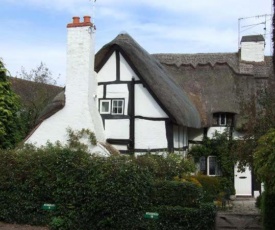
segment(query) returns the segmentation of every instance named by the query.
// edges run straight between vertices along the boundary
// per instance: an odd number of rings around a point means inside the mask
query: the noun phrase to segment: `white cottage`
[[[274,79],[272,57],[264,57],[264,38],[260,35],[242,37],[241,51],[233,53],[179,54],[150,54],[145,50],[128,34],[120,34],[112,41],[101,48],[94,57],[93,25],[90,21],[90,17],[85,17],[82,23],[78,17],[74,17],[73,23],[68,25],[67,79],[65,91],[61,92],[45,110],[41,115],[37,127],[28,138],[27,142],[42,145],[48,140],[53,142],[57,140],[66,143],[66,128],[70,127],[77,130],[87,128],[94,131],[98,140],[112,144],[122,153],[134,153],[174,151],[183,153],[194,144],[201,143],[205,136],[212,138],[215,131],[222,132],[226,130],[230,132],[233,138],[241,138],[242,133],[235,131],[244,124],[246,112],[242,106],[243,102],[247,102],[257,95],[257,91],[270,84]],[[260,190],[260,185],[255,183],[255,179],[248,168],[245,173],[239,173],[235,167],[235,186],[237,195],[253,196]],[[202,172],[210,176],[214,176],[218,174],[217,162],[214,156],[210,156],[200,164]]]

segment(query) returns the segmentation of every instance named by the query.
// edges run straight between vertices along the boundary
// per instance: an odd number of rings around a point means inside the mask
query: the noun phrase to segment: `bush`
[[[221,187],[220,180],[220,178],[216,177],[212,177],[204,175],[198,175],[193,177],[198,180],[202,186],[203,192],[203,200],[206,202],[211,202],[216,199],[219,193],[223,191]]]
[[[106,158],[93,157],[82,149],[72,150],[68,148],[50,144],[43,148],[38,149],[32,146],[27,146],[20,150],[14,151],[0,151],[0,220],[4,221],[36,225],[49,225],[51,229],[65,230],[70,229],[102,229],[106,230],[113,229],[154,229],[154,222],[146,221],[143,216],[146,212],[156,209],[162,216],[157,229],[166,229],[169,223],[175,230],[177,226],[185,227],[191,225],[186,229],[195,229],[202,224],[207,225],[205,218],[198,218],[203,215],[207,217],[212,213],[211,208],[207,209],[201,204],[202,192],[201,188],[191,182],[160,181],[154,182],[156,173],[149,171],[150,167],[145,166],[130,157],[117,156]],[[41,206],[46,203],[56,204],[56,210],[50,211],[41,210]],[[196,222],[192,220],[193,216],[197,216]],[[175,221],[180,215],[180,222]],[[166,161],[161,158],[161,162]],[[212,217],[208,221],[213,221]]]
[[[44,225],[49,223],[53,229],[128,229],[138,224],[149,202],[149,194],[151,190],[151,176],[147,169],[143,169],[128,158],[120,157],[100,158],[92,157],[87,153],[80,150],[73,151],[67,148],[63,148],[56,146],[49,145],[43,149],[37,149],[33,147],[27,147],[20,151],[1,151],[0,156],[0,203],[1,207],[0,212],[0,219],[7,222],[11,222],[24,223],[36,225]],[[41,206],[45,203],[49,203],[56,204],[57,209],[54,211],[47,211],[41,210]]]
[[[187,230],[212,230],[214,226],[214,222],[216,213],[216,211],[213,204],[203,204],[196,208],[188,208],[180,206],[156,206],[153,210],[159,213],[159,220],[146,220],[143,224],[143,229],[151,229],[174,230],[182,229]]]
[[[274,216],[275,210],[275,193],[271,193],[267,191],[266,191],[263,193],[262,202],[263,225],[265,230],[273,230],[275,225],[275,220]]]
[[[177,154],[170,153],[165,157],[164,157],[160,155],[155,155],[147,154],[143,156],[138,156],[135,160],[139,166],[147,167],[150,170],[154,177],[164,180],[171,180],[176,176],[184,175],[188,175],[191,173],[195,172],[195,165],[192,159],[190,158],[184,158],[181,156]]]
[[[158,181],[153,184],[153,188],[152,195],[151,194],[152,205],[156,206],[161,205],[177,206],[188,207],[198,207],[201,201],[203,195],[202,193],[202,189],[196,185],[190,182],[167,181]]]

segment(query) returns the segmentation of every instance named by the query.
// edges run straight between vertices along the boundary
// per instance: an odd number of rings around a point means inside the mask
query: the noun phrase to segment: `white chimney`
[[[65,94],[65,107],[42,122],[38,128],[34,131],[27,141],[29,143],[33,143],[38,146],[45,145],[46,141],[54,142],[59,141],[63,144],[66,144],[68,139],[67,128],[70,128],[74,131],[79,131],[84,128],[94,132],[98,141],[105,142],[105,136],[102,121],[96,106],[96,99],[94,96],[97,91],[97,85],[96,76],[94,72],[94,32],[93,25],[90,21],[90,16],[84,16],[84,21],[80,22],[80,17],[73,17],[73,22],[67,25],[68,34],[67,41],[67,70]],[[106,150],[100,150],[101,147],[95,146],[91,151],[103,152],[106,156]]]
[[[252,35],[250,36],[243,36],[241,40],[241,61],[256,62],[263,62],[264,60],[264,55],[265,41],[263,36],[261,35]]]

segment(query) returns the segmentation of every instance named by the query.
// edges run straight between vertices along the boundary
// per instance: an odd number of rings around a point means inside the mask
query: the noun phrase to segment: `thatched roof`
[[[202,126],[207,127],[211,126],[213,113],[218,112],[227,112],[237,114],[237,122],[236,126],[241,126],[245,114],[242,108],[242,104],[252,99],[252,97],[256,95],[257,90],[269,79],[273,78],[272,65],[272,61],[271,57],[266,57],[264,62],[258,63],[239,62],[239,53],[218,53],[214,54],[154,54],[153,56],[158,59],[161,63],[168,71],[173,78],[182,89],[187,92],[190,98],[196,106],[200,114],[202,121]]]
[[[125,59],[129,61],[131,66],[147,88],[161,105],[164,110],[173,118],[176,123],[189,127],[193,127],[197,128],[201,126],[200,116],[196,108],[186,93],[173,79],[170,74],[159,61],[140,46],[132,37],[127,34],[120,34],[112,41],[101,48],[96,55],[95,62],[95,70],[98,72],[106,60],[106,56],[111,54],[115,49],[119,49]]]

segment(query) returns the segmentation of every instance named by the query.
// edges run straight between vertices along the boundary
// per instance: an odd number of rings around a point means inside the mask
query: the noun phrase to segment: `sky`
[[[271,55],[271,28],[272,0],[95,0],[0,0],[0,17],[1,21],[0,28],[0,57],[12,76],[20,76],[22,66],[27,72],[38,67],[42,61],[50,70],[60,86],[65,86],[66,68],[66,48],[67,30],[66,25],[71,22],[73,16],[91,16],[96,27],[95,38],[95,48],[96,52],[105,44],[114,39],[118,34],[127,32],[145,49],[150,53],[214,53],[237,52],[239,37],[245,35],[266,34],[266,42],[265,55]]]

